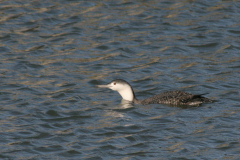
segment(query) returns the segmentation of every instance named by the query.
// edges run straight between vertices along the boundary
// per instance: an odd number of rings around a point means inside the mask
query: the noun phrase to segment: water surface
[[[78,1],[74,0],[46,1],[9,1],[5,0],[0,2],[0,103],[0,128],[1,132],[0,143],[0,159],[84,159],[88,160],[109,159],[162,159],[166,160],[211,159],[221,159],[236,160],[240,158],[240,132],[239,128],[240,120],[239,80],[240,64],[239,46],[240,30],[240,3],[236,1],[192,1],[188,0],[162,1],[149,0],[145,1]],[[94,85],[105,84],[116,78],[124,79],[130,83],[139,99],[146,98],[161,92],[176,89],[196,94],[207,93],[206,97],[213,99],[215,103],[205,104],[200,107],[171,107],[159,104],[141,105],[121,104],[121,97],[115,92],[105,89],[98,89]]]

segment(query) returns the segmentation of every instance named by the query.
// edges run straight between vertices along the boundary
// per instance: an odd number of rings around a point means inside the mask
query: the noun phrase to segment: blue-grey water
[[[206,160],[213,159],[236,160],[240,159],[240,98],[239,94],[240,70],[240,2],[236,0],[214,0],[210,1],[180,0],[111,1],[107,0],[99,1],[57,0],[59,1],[1,0],[0,5],[0,159],[58,159],[111,160],[115,159],[124,160]],[[172,107],[160,104],[140,105],[122,104],[120,95],[116,92],[106,89],[99,89],[94,86],[107,83],[116,78],[124,79],[130,83],[138,99],[143,99],[158,93],[176,89],[196,94],[203,94],[207,97],[214,100],[214,103],[203,104],[199,107]]]

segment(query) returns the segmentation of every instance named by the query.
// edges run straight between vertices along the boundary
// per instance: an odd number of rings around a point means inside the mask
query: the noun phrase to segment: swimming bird
[[[173,91],[168,91],[161,93],[149,98],[142,100],[138,100],[135,95],[133,90],[130,84],[124,80],[120,79],[116,79],[105,85],[97,85],[97,87],[104,88],[108,88],[112,90],[116,91],[121,95],[123,99],[137,104],[144,104],[142,105],[151,104],[159,104],[178,105],[183,105],[194,106],[199,105],[205,102],[212,102],[211,100],[202,96],[203,94],[196,95],[189,93],[177,90]]]

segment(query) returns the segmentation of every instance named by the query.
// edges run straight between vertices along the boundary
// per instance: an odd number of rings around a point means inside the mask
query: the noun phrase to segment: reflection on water
[[[4,1],[0,2],[0,78],[0,110],[0,128],[1,132],[0,145],[0,159],[135,159],[199,159],[240,159],[238,122],[240,116],[239,107],[239,74],[240,70],[239,41],[239,27],[240,3],[236,1],[140,1],[62,1]],[[143,99],[162,92],[177,89],[195,94],[208,93],[208,97],[217,101],[211,104],[205,104],[200,107],[194,107],[182,108],[156,104],[143,106],[121,101],[119,96],[116,92],[97,90],[94,86],[100,82],[119,78],[124,79],[131,83],[138,98]]]
[[[125,109],[131,108],[134,107],[133,104],[129,101],[122,99],[121,101],[120,108]]]

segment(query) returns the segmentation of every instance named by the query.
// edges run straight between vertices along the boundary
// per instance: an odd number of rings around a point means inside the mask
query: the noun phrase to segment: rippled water
[[[66,0],[52,1],[2,0],[0,4],[0,100],[1,104],[0,123],[1,134],[0,139],[0,159],[85,159],[89,160],[108,159],[119,159],[123,160],[134,159],[223,159],[234,160],[240,159],[240,102],[239,98],[240,66],[240,2],[228,0],[199,1],[191,0],[159,1],[88,1]],[[107,83],[116,78],[126,79],[132,85],[138,98],[142,99],[164,91],[177,89],[197,94],[208,93],[206,97],[213,99],[215,103],[205,104],[200,107],[184,108],[153,104],[144,106],[140,105],[121,104],[121,97],[115,92],[105,89],[97,89],[95,85]]]

